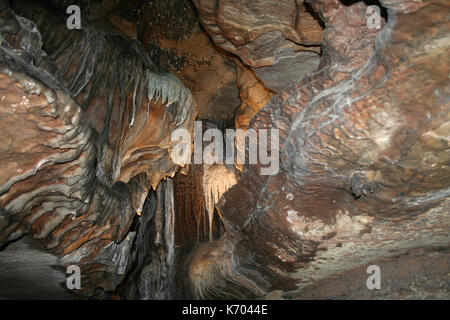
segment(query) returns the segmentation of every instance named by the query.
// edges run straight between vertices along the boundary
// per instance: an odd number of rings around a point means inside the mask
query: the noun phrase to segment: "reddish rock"
[[[259,165],[247,165],[238,184],[225,195],[220,210],[224,218],[251,238],[239,245],[255,248],[256,264],[272,284],[272,289],[296,290],[354,268],[366,261],[395,255],[419,246],[428,248],[447,245],[448,221],[448,187],[447,183],[450,172],[445,164],[447,160],[449,106],[445,99],[448,86],[446,55],[448,44],[442,39],[448,32],[444,11],[438,9],[444,2],[430,1],[419,5],[403,2],[384,4],[393,8],[383,29],[378,33],[367,29],[365,17],[366,6],[362,3],[345,6],[336,1],[313,1],[313,5],[324,17],[327,27],[324,34],[322,60],[318,71],[310,77],[279,93],[252,121],[251,128],[280,128],[281,172],[272,176],[259,176]],[[411,21],[421,21],[412,26]]]

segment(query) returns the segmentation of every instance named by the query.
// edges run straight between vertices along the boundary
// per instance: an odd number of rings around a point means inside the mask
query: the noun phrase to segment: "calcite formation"
[[[41,241],[43,247],[60,257],[61,265],[79,264],[84,275],[81,293],[92,294],[95,289],[112,290],[116,288],[133,262],[130,257],[136,233],[131,226],[141,212],[149,188],[157,188],[162,178],[173,176],[179,167],[169,157],[171,146],[170,133],[177,128],[191,128],[195,112],[195,104],[190,92],[176,77],[154,65],[139,45],[107,29],[97,29],[87,25],[80,31],[71,32],[39,6],[22,7],[37,24],[26,18],[16,16],[9,8],[2,8],[3,25],[1,43],[1,96],[2,138],[0,191],[1,243],[5,244],[26,234]]]
[[[388,10],[387,22],[381,31],[367,29],[366,21],[366,5],[360,2],[347,6],[336,0],[310,2],[325,20],[321,61],[318,69],[307,78],[280,92],[253,118],[250,128],[277,127],[280,131],[281,172],[272,176],[259,176],[258,165],[247,165],[238,184],[225,194],[220,211],[226,220],[251,239],[240,240],[239,247],[252,247],[255,251],[254,268],[260,270],[271,283],[273,288],[297,292],[323,279],[329,278],[379,258],[395,257],[417,247],[434,249],[448,246],[449,147],[448,124],[449,119],[448,40],[448,4],[441,1],[381,1]]]
[[[71,2],[52,0],[43,5],[23,0],[0,4],[0,249],[25,236],[32,240],[64,268],[72,264],[81,267],[82,283],[78,295],[97,298],[148,299],[193,298],[197,299],[418,298],[448,298],[450,211],[450,64],[450,4],[445,0],[381,0],[375,3],[381,10],[379,29],[368,26],[368,3],[361,1],[319,0],[246,0],[157,0],[145,4],[138,1],[77,1],[84,10],[81,30],[67,30],[65,9]],[[195,118],[204,120],[203,129],[279,130],[279,144],[269,140],[273,152],[279,152],[279,170],[273,175],[261,175],[262,163],[250,163],[247,143],[245,164],[192,164],[181,167],[170,157],[175,144],[170,135],[179,128],[193,134]],[[382,290],[368,293],[366,266],[374,264],[383,268]]]
[[[224,51],[220,52],[200,26],[194,4],[189,0],[155,0],[141,7],[142,15],[138,18],[137,33],[139,39],[155,63],[162,65],[178,77],[191,92],[197,105],[197,119],[212,120],[228,123],[233,123],[235,110],[240,105],[239,93],[236,83],[236,69],[231,56]]]

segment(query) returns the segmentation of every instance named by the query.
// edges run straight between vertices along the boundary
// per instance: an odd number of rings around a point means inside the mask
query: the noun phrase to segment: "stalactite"
[[[139,271],[134,272],[126,286],[133,289],[136,284],[135,291],[127,292],[126,297],[131,299],[138,298],[145,300],[162,299],[168,299],[173,298],[175,251],[175,241],[174,236],[175,214],[172,179],[169,178],[161,182],[156,191],[151,190],[145,208],[144,213],[140,218],[143,224],[137,235],[141,241],[136,243],[137,249],[141,248],[144,250],[138,250],[146,256],[142,260],[142,255],[135,260],[139,263],[134,268]],[[151,243],[147,247],[145,243]]]
[[[135,42],[101,25],[84,25],[82,30],[68,31],[65,24],[44,9],[36,10],[23,6],[28,18],[21,18],[8,10],[7,20],[14,28],[5,31],[0,29],[0,92],[14,101],[24,100],[17,104],[0,103],[2,122],[11,125],[23,123],[23,130],[31,136],[24,142],[21,134],[4,134],[12,129],[0,130],[11,142],[8,152],[0,154],[0,168],[10,161],[10,155],[19,150],[28,161],[21,165],[25,174],[8,173],[0,175],[0,244],[5,244],[28,233],[44,247],[59,258],[63,267],[72,264],[79,264],[83,275],[81,295],[91,296],[98,291],[108,292],[114,290],[124,279],[132,266],[148,266],[156,283],[148,283],[149,290],[138,296],[158,299],[170,297],[171,279],[173,275],[174,252],[173,229],[174,218],[172,180],[162,182],[158,199],[160,212],[146,213],[142,221],[148,220],[139,232],[132,228],[142,207],[151,184],[155,190],[161,179],[174,174],[179,167],[168,159],[170,133],[178,126],[189,129],[194,119],[194,102],[190,93],[176,77],[153,65],[145,51]],[[143,234],[150,230],[160,237],[150,245],[136,246],[136,242],[145,241]],[[131,170],[122,181],[118,177],[126,164]],[[135,150],[140,154],[124,165],[124,156],[134,156]],[[161,126],[160,130],[153,128],[154,123]],[[144,251],[145,263],[140,259]],[[160,135],[150,136],[156,130]]]
[[[206,210],[208,216],[209,228],[209,240],[212,241],[212,226],[215,206],[219,201],[222,195],[238,182],[233,167],[218,164],[210,165],[205,164],[203,167],[204,171],[203,176],[203,188]]]
[[[154,170],[153,174],[148,176],[154,189],[165,176],[173,176],[179,166],[167,162],[163,164],[158,163],[152,164],[139,149],[149,150],[159,143],[158,147],[170,150],[170,146],[167,142],[157,141],[150,141],[148,147],[139,141],[140,145],[135,145],[140,135],[145,134],[145,130],[155,122],[154,117],[161,117],[166,126],[161,127],[161,132],[177,127],[189,128],[195,112],[195,102],[189,89],[185,87],[179,79],[163,68],[154,64],[147,53],[137,41],[127,38],[106,21],[84,21],[82,30],[68,30],[65,24],[60,23],[60,16],[41,9],[34,3],[17,7],[21,14],[34,21],[42,37],[42,42],[50,59],[55,62],[62,74],[62,81],[76,99],[89,119],[93,128],[98,134],[99,146],[97,150],[99,161],[98,166],[99,178],[106,184],[119,180],[126,183],[140,173]],[[146,162],[137,170],[126,171],[135,165],[137,161]],[[41,63],[40,67],[46,68],[47,64]]]
[[[164,233],[166,253],[166,260],[168,272],[167,282],[167,287],[171,289],[173,282],[174,265],[175,249],[175,232],[174,228],[175,224],[174,192],[173,184],[173,180],[169,177],[165,182],[164,190],[165,220],[165,226]]]

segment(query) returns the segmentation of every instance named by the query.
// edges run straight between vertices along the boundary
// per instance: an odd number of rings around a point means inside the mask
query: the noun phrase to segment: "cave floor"
[[[12,243],[5,247],[0,253],[0,300],[70,300],[77,299],[76,295],[69,293],[65,287],[66,275],[54,267],[57,263],[57,257],[36,248],[30,239],[24,237],[19,240]]]

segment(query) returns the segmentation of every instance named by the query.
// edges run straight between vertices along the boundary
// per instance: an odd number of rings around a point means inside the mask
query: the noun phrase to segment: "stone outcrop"
[[[276,92],[293,83],[300,80],[310,72],[316,69],[319,61],[319,47],[322,36],[322,27],[321,22],[309,5],[299,1],[270,1],[262,0],[245,2],[232,0],[195,0],[194,2],[198,10],[201,23],[217,46],[236,55],[247,65],[253,68],[256,74],[266,87]]]
[[[241,128],[243,129],[248,128],[251,120],[270,100],[275,94],[268,89],[267,89],[262,82],[258,79],[253,71],[247,66],[237,60],[235,60],[237,67],[237,85],[239,89],[241,103],[238,109],[235,120],[235,128]]]
[[[175,76],[153,65],[148,57],[138,44],[111,31],[110,27],[84,25],[83,30],[71,32],[39,6],[21,6],[22,12],[38,23],[16,15],[8,8],[2,7],[2,37],[0,54],[1,74],[1,134],[3,138],[1,153],[0,182],[0,241],[3,245],[26,234],[40,241],[43,247],[59,257],[62,266],[76,264],[81,266],[83,277],[82,293],[92,295],[97,287],[106,291],[115,289],[127,272],[132,262],[130,256],[136,234],[131,227],[141,210],[150,187],[156,188],[161,179],[173,176],[178,169],[169,156],[171,146],[170,133],[177,128],[191,129],[195,112],[195,103],[190,93]]]
[[[276,63],[276,55],[286,48],[300,49],[303,45],[319,45],[321,40],[321,27],[318,21],[313,18],[301,1],[280,1],[276,2],[263,0],[245,2],[234,0],[195,0],[194,2],[198,10],[202,24],[216,45],[239,56],[247,65],[254,67],[270,66]],[[303,34],[310,34],[309,38]]]
[[[366,5],[360,2],[346,6],[337,1],[312,1],[313,7],[324,17],[326,27],[323,38],[323,53],[318,71],[275,96],[252,120],[251,128],[278,128],[280,132],[280,172],[271,176],[260,176],[260,165],[246,165],[240,181],[224,197],[220,210],[224,219],[249,238],[239,242],[238,247],[252,247],[255,251],[254,270],[260,270],[274,289],[299,291],[323,279],[329,278],[377,259],[397,256],[417,247],[433,250],[448,246],[448,184],[450,172],[448,168],[448,123],[449,119],[448,84],[448,22],[448,5],[441,1],[382,1],[389,11],[388,21],[381,31],[369,30],[366,25]]]

